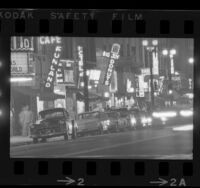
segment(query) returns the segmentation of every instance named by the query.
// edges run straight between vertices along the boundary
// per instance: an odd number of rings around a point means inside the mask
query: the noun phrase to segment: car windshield
[[[47,111],[49,112],[44,112],[40,114],[41,118],[44,119],[52,118],[59,117],[63,117],[64,115],[63,111]]]
[[[95,112],[93,113],[87,113],[81,114],[79,115],[79,119],[88,119],[97,118],[99,116],[99,112]]]
[[[119,117],[118,116],[117,113],[108,113],[108,117],[115,118]]]
[[[125,117],[129,114],[127,112],[123,111],[121,111],[120,114],[121,117]]]

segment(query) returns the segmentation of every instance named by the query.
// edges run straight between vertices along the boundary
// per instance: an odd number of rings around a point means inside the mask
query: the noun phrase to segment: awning
[[[15,87],[11,88],[11,94],[15,92],[16,92],[26,95],[32,96],[34,97],[39,96],[40,98],[40,100],[47,101],[52,101],[58,99],[65,99],[65,95],[56,94],[51,92],[50,94],[50,92],[46,93],[48,92],[43,92],[39,89],[33,89],[30,87]]]
[[[63,95],[52,93],[48,93],[42,92],[41,94],[40,92],[39,98],[40,96],[40,100],[47,101],[53,101],[57,99],[65,99],[65,95]]]
[[[89,100],[90,102],[99,100],[102,101],[108,101],[109,99],[110,98],[103,97],[93,93],[89,93]],[[79,91],[79,93],[78,91],[76,95],[77,99],[77,100],[82,101],[84,101],[85,97],[83,92]]]
[[[20,87],[14,86],[16,87],[11,87],[11,94],[15,92],[16,92],[26,95],[33,96],[37,96],[40,92],[40,90],[38,89],[31,89],[33,88],[26,86]]]

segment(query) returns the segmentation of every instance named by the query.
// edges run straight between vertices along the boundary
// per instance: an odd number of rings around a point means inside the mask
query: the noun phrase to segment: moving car
[[[147,127],[152,125],[152,121],[151,114],[150,116],[147,112],[134,108],[135,109],[130,109],[129,112],[129,118],[128,118],[130,126],[133,129],[135,129]]]
[[[110,125],[110,121],[106,113],[105,112],[95,111],[94,112],[90,112],[82,113],[78,114],[78,116],[77,123],[79,128],[78,131],[78,135],[82,135],[94,133],[102,134],[108,132],[108,126]]]
[[[77,134],[78,127],[76,121],[71,119],[70,118],[68,112],[63,108],[52,108],[54,109],[50,109],[39,112],[39,118],[35,123],[31,125],[30,130],[30,137],[33,138],[33,142],[36,143],[37,143],[39,139],[42,139],[42,141],[46,141],[47,138],[61,136],[63,135],[65,140],[68,140],[70,136],[73,136],[73,138],[76,138]],[[74,125],[74,126],[72,125],[73,123]]]
[[[182,108],[178,107],[174,106],[176,107],[170,107],[162,109],[158,109],[156,110],[152,113],[153,119],[153,125],[172,125],[193,123],[193,108],[188,106],[186,109],[186,107]]]

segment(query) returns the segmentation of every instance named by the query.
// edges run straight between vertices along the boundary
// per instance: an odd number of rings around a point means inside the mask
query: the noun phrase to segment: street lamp
[[[158,44],[158,40],[154,40],[156,39],[152,40],[151,40],[151,44],[149,44],[150,42],[147,40],[143,40],[142,43],[143,46],[146,47],[146,48],[148,52],[148,61],[150,65],[150,79],[151,95],[151,107],[153,110],[154,106],[154,93],[153,78],[153,61],[152,63],[153,59],[153,52]]]
[[[189,64],[193,64],[194,62],[194,57],[193,59],[192,57],[188,59]]]

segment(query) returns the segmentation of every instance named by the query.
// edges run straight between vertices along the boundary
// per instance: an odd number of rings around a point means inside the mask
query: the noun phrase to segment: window
[[[123,44],[121,44],[120,51],[120,56],[123,56],[124,55],[123,48]]]
[[[130,46],[131,45],[127,44],[127,55],[129,58],[130,54]]]
[[[131,48],[131,55],[135,57],[136,57],[136,48],[137,47],[133,46]]]

